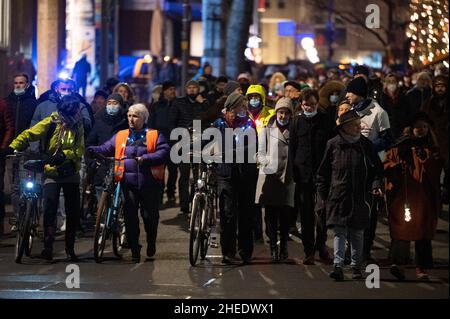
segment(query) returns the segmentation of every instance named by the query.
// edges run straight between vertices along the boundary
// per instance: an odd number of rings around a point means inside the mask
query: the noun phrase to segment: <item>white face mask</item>
[[[397,89],[397,85],[395,84],[389,84],[388,86],[387,84],[387,89],[391,94],[395,92]]]
[[[110,104],[106,106],[106,110],[107,114],[113,116],[119,113],[120,109],[120,106],[118,105],[114,105]]]
[[[14,93],[17,95],[21,95],[25,93],[26,90],[24,89],[14,89]]]
[[[277,118],[277,121],[280,126],[285,126],[289,124],[289,120],[283,119],[285,120],[281,120]]]
[[[317,110],[313,112],[307,112],[305,111],[303,112],[305,116],[309,118],[313,117],[318,113]]]

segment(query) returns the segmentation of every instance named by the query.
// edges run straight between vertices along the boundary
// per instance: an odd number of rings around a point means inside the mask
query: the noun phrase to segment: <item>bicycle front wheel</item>
[[[189,254],[190,264],[194,267],[198,259],[201,237],[201,222],[204,203],[203,196],[197,193],[194,196],[191,215],[190,228]]]
[[[103,192],[98,206],[94,240],[94,257],[96,262],[100,264],[103,260],[103,256],[105,247],[106,240],[108,235],[107,224],[107,217],[110,206],[109,195],[107,192]]]
[[[120,251],[125,241],[125,224],[123,212],[123,204],[121,199],[119,199],[118,212],[117,210],[116,222],[115,220],[116,225],[114,227],[112,236],[112,242],[114,255],[120,258],[122,257],[120,253]]]
[[[35,205],[33,201],[27,201],[24,211],[19,212],[19,228],[17,234],[16,244],[15,263],[21,263],[22,258],[25,251],[31,249],[29,243],[31,232],[31,227],[33,212]]]

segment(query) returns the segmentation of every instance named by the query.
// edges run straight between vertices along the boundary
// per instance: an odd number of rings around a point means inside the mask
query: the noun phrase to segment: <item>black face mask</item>
[[[197,93],[195,94],[190,94],[186,95],[192,100],[195,100],[199,94]]]

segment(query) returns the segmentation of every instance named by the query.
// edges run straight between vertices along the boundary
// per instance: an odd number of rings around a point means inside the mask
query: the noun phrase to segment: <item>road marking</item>
[[[224,256],[220,255],[206,255],[206,258],[221,258]]]
[[[242,270],[238,270],[238,272],[240,276],[243,281],[245,280]]]
[[[390,288],[395,288],[398,287],[394,284],[390,282],[386,282],[382,281],[383,284]]]
[[[308,276],[309,277],[312,279],[314,279],[314,277],[311,272],[308,268],[308,266],[306,265],[304,265],[305,269],[305,272]]]
[[[139,263],[132,268],[131,267],[130,272],[132,272],[136,270],[138,268],[144,264],[144,263],[141,262]]]
[[[191,299],[193,297],[190,296],[188,296],[184,299]]]
[[[204,287],[206,287],[210,285],[215,281],[218,279],[216,278],[212,278],[206,282],[203,286]]]
[[[435,288],[428,284],[424,283],[419,283],[415,285],[418,285],[416,286],[432,291],[436,290],[435,289]]]
[[[275,284],[275,282],[271,279],[263,274],[262,272],[258,272],[259,274],[266,283],[270,286],[276,285]]]

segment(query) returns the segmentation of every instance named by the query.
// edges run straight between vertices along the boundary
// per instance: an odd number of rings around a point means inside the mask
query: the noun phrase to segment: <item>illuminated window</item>
[[[0,0],[0,48],[1,48],[5,49],[9,47],[10,39],[10,0]]]

